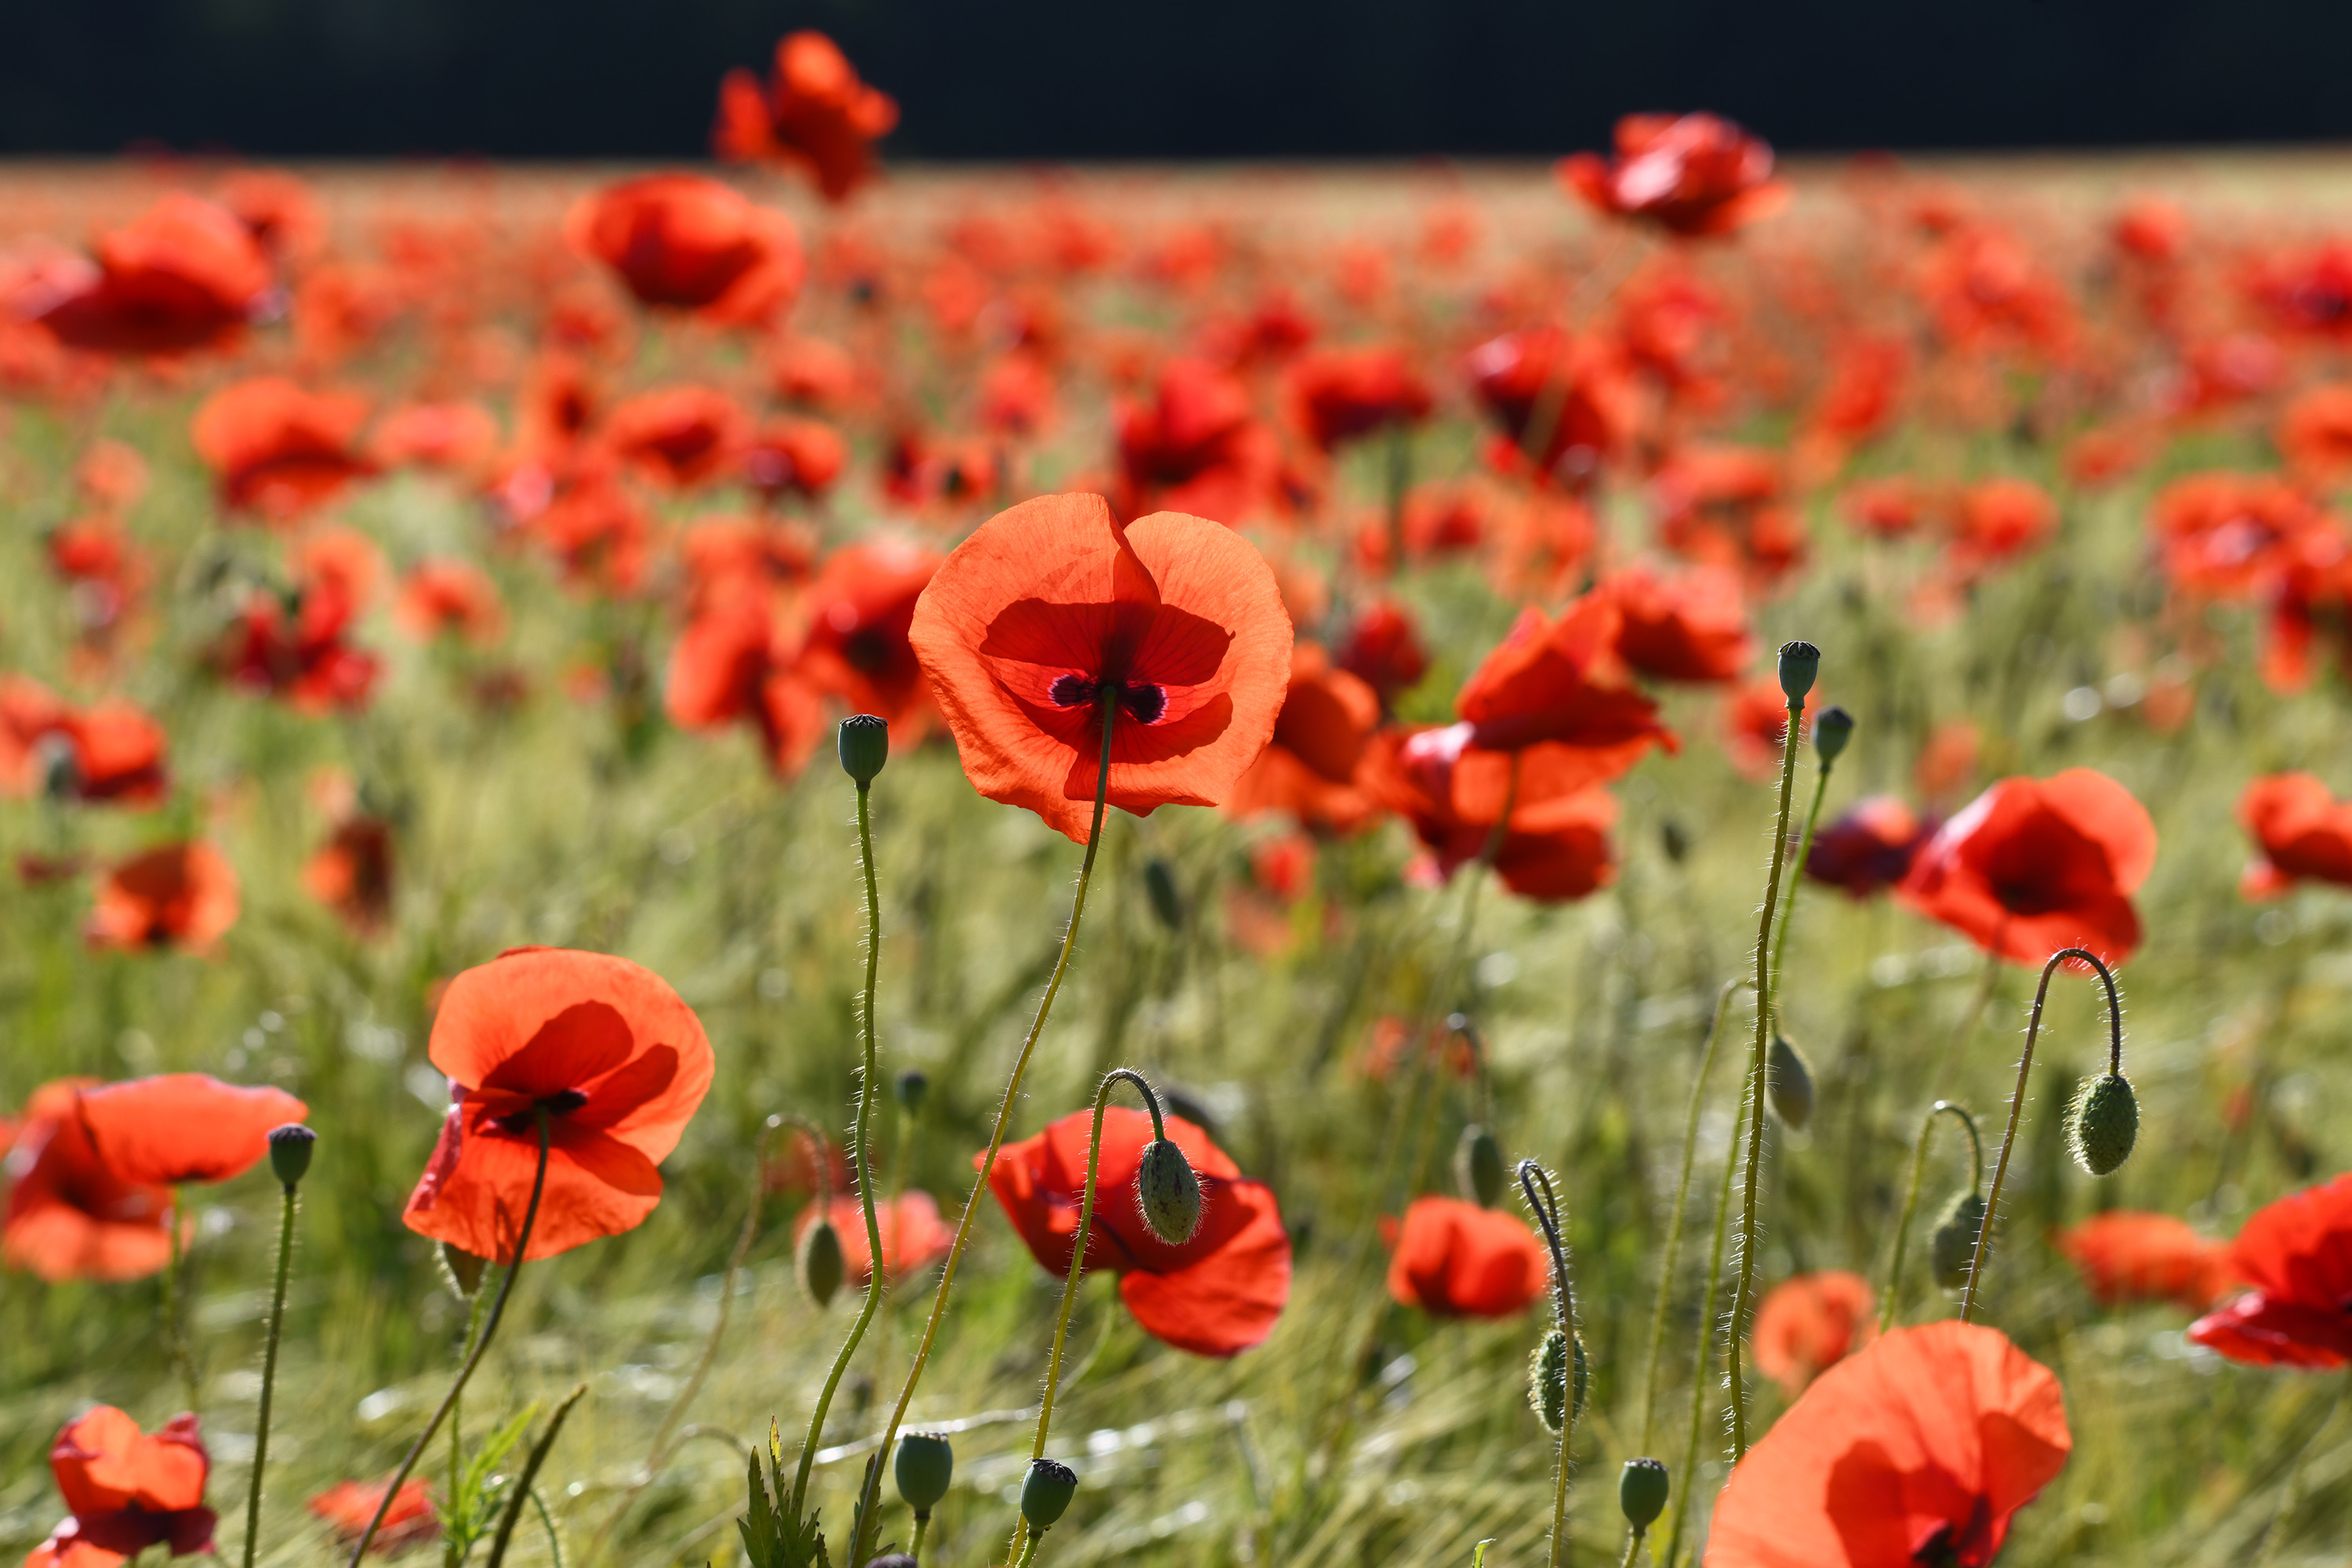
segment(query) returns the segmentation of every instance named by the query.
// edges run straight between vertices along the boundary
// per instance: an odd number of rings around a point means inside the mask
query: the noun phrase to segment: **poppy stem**
[[[981,1210],[980,1201],[1005,1137],[1025,1072],[1070,964],[1104,828],[1116,715],[1115,688],[1107,683],[1101,699],[1102,735],[1097,782],[1091,823],[1068,922],[1055,965],[1009,1077],[981,1164],[946,1258],[931,1308],[909,1368],[877,1451],[887,1459],[926,1365],[943,1319],[959,1264]],[[847,1563],[866,1563],[876,1520],[875,1504],[884,1462],[870,1468],[859,1498]]]
[[[1706,1394],[1717,1321],[1713,1308],[1720,1286],[1736,1173],[1739,1170],[1741,1152],[1736,1119],[1719,1186],[1706,1279],[1701,1297],[1702,1308],[1694,1354],[1693,1394],[1683,1475],[1696,1476],[1707,1408]],[[1686,1485],[1674,1489],[1674,1514],[1664,1568],[1675,1568],[1693,1487]],[[1759,1086],[1746,1080],[1746,1091],[1752,1095]],[[1745,1099],[1738,1109],[1745,1112]]]
[[[163,1278],[161,1304],[167,1355],[182,1382],[187,1409],[193,1413],[198,1409],[200,1388],[185,1330],[184,1312],[184,1185],[176,1183],[172,1185],[168,1226],[168,1263]]]
[[[511,1488],[509,1500],[500,1517],[485,1568],[500,1568],[526,1500],[532,1496],[533,1484],[569,1414],[589,1389],[586,1382],[576,1384],[552,1414],[546,1427],[529,1454],[525,1466]]]
[[[1979,1231],[1969,1272],[1958,1315],[1962,1322],[1969,1321],[1983,1276],[2002,1187],[2021,1115],[2023,1099],[2051,979],[2060,963],[2071,958],[2087,963],[2096,970],[2106,990],[2111,1034],[2111,1070],[2120,1073],[2122,1038],[2119,1000],[2113,974],[2102,959],[2084,948],[2068,948],[2053,954],[2044,965],[2036,991],[2003,1140],[1997,1157],[1985,1215]]]
[[[1882,1298],[1879,1331],[1883,1335],[1891,1329],[1898,1309],[1900,1284],[1908,1233],[1916,1214],[1930,1139],[1938,1115],[1948,1113],[1957,1118],[1968,1132],[1972,1151],[1971,1192],[1982,1189],[1984,1162],[1981,1137],[1973,1115],[1957,1102],[1938,1100],[1923,1120],[1915,1144],[1906,1197],[1895,1236],[1889,1267]]]
[[[1412,457],[1409,426],[1401,419],[1390,422],[1386,440],[1388,505],[1388,528],[1391,571],[1401,577],[1405,568],[1405,502],[1411,481]]]
[[[887,1272],[871,1179],[872,1126],[877,1091],[877,1028],[875,1012],[880,931],[878,895],[870,831],[870,783],[861,780],[856,784],[859,840],[867,905],[867,946],[862,1020],[863,1066],[853,1154],[855,1181],[859,1194],[868,1248],[868,1278],[862,1309],[839,1351],[814,1408],[797,1468],[791,1505],[793,1521],[801,1520],[810,1471],[831,1401],[845,1373],[881,1303]]]
[[[1930,1083],[1938,1089],[1945,1084],[1950,1064],[1972,1036],[1990,997],[2000,971],[2000,952],[2006,925],[2005,919],[1987,952],[1986,963],[1977,987],[1937,1059]]]
[[[1636,1526],[1630,1533],[1624,1555],[1620,1568],[1635,1568],[1645,1532]]]
[[[1824,757],[1817,772],[1817,779],[1794,862],[1789,877],[1789,884],[1771,956],[1770,970],[1775,977],[1781,972],[1786,945],[1800,889],[1803,881],[1803,870],[1809,859],[1834,760]]]
[[[1569,1336],[1563,1373],[1568,1384],[1562,1402],[1562,1416],[1556,1454],[1552,1527],[1549,1560],[1551,1568],[1560,1568],[1568,1562],[1567,1506],[1574,1426],[1579,1408],[1574,1301],[1560,1231],[1559,1205],[1550,1179],[1538,1163],[1531,1159],[1521,1161],[1517,1172],[1523,1194],[1543,1232],[1552,1258],[1552,1274],[1556,1327]]]
[[[538,1147],[534,1182],[523,1221],[514,1245],[513,1257],[479,1333],[442,1402],[384,1489],[383,1495],[348,1562],[351,1568],[359,1568],[396,1495],[444,1420],[449,1416],[466,1385],[482,1360],[500,1321],[522,1267],[543,1194],[551,1149],[550,1114],[545,1106],[534,1106]]]
[[[2337,1380],[2336,1391],[2320,1424],[2296,1450],[2275,1512],[2264,1533],[2259,1555],[2255,1558],[2252,1568],[2270,1568],[2284,1542],[2294,1515],[2301,1504],[2305,1489],[2306,1462],[2321,1437],[2335,1426],[2351,1391],[2345,1380]]]
[[[243,1553],[243,1568],[253,1568],[257,1546],[259,1514],[270,1427],[275,1377],[282,1330],[298,1205],[297,1189],[294,1183],[283,1184],[280,1234],[257,1414],[254,1450],[248,1492],[246,1536]]]

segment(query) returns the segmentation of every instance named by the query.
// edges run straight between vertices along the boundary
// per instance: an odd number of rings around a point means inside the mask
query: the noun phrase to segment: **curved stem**
[[[1683,1475],[1695,1478],[1704,1430],[1709,1369],[1711,1365],[1717,1323],[1713,1308],[1720,1284],[1735,1177],[1740,1163],[1740,1143],[1735,1121],[1735,1133],[1729,1141],[1718,1193],[1706,1279],[1702,1297],[1694,1362],[1692,1402]],[[1674,1489],[1674,1512],[1664,1568],[1675,1568],[1693,1486],[1687,1483]],[[1746,1084],[1747,1093],[1753,1093],[1756,1087],[1752,1081]],[[1745,1099],[1738,1109],[1745,1113]]]
[[[900,1393],[881,1437],[879,1452],[888,1455],[934,1344],[960,1263],[981,1208],[981,1199],[1004,1139],[1026,1068],[1068,970],[1103,833],[1117,707],[1108,686],[1102,703],[1102,735],[1097,783],[1090,828],[1069,919],[1058,957],[1032,1024],[1012,1069],[978,1173],[945,1260],[930,1311]],[[864,1563],[874,1528],[874,1505],[883,1464],[877,1463],[869,1472],[860,1496],[848,1563]]]
[[[543,1194],[550,1152],[550,1114],[544,1106],[534,1107],[538,1153],[532,1189],[520,1230],[515,1241],[513,1257],[480,1332],[442,1402],[385,1488],[382,1500],[357,1543],[349,1563],[349,1568],[359,1568],[396,1495],[485,1355],[506,1309],[523,1264]]]
[[[1937,1100],[1924,1119],[1916,1140],[1906,1195],[1895,1236],[1889,1268],[1882,1297],[1879,1331],[1883,1334],[1890,1330],[1898,1309],[1900,1281],[1909,1230],[1915,1216],[1924,1173],[1924,1166],[1937,1116],[1948,1113],[1958,1118],[1969,1134],[1972,1153],[1971,1192],[1981,1189],[1983,1179],[1983,1151],[1981,1138],[1974,1117],[1956,1101]]]
[[[588,1390],[587,1383],[577,1384],[553,1413],[544,1432],[529,1454],[525,1466],[515,1482],[495,1533],[485,1568],[500,1568],[526,1500],[534,1499],[533,1484],[569,1414]],[[552,1540],[551,1519],[548,1524]]]
[[[1568,1560],[1567,1506],[1573,1430],[1577,1414],[1574,1301],[1561,1238],[1559,1205],[1549,1177],[1535,1160],[1522,1160],[1517,1171],[1523,1194],[1543,1233],[1552,1257],[1556,1326],[1568,1336],[1563,1373],[1567,1385],[1564,1392],[1562,1419],[1556,1454],[1552,1527],[1549,1562],[1551,1568],[1561,1568]],[[1543,1190],[1539,1197],[1536,1187],[1539,1182]]]
[[[247,1527],[243,1555],[244,1568],[253,1568],[257,1544],[259,1514],[268,1450],[277,1363],[281,1338],[298,1204],[296,1186],[287,1183],[283,1186],[280,1235],[259,1400],[247,1504]]]
[[[2021,1114],[2024,1095],[2051,979],[2062,962],[2076,958],[2095,967],[2105,985],[2108,1000],[2111,1031],[2111,1070],[2120,1072],[2121,1054],[2120,1005],[2113,975],[2105,963],[2096,955],[2083,948],[2069,948],[2053,954],[2043,966],[2031,1012],[2025,1045],[2021,1054],[2004,1137],[1997,1157],[1984,1218],[1980,1226],[1958,1312],[1960,1321],[1969,1321],[1987,1258],[2000,1195]]]
[[[1769,965],[1769,947],[1786,853],[1796,756],[1801,731],[1802,700],[1791,698],[1788,703],[1778,809],[1770,867],[1756,946],[1756,1023],[1751,1076],[1753,1079],[1738,1274],[1728,1337],[1727,1362],[1733,1415],[1734,1464],[1744,1458],[1748,1445],[1744,1381],[1741,1369],[1741,1339],[1753,1286],[1757,1207],[1774,974]]]
[[[1776,977],[1781,973],[1786,944],[1805,869],[1808,863],[1833,763],[1825,760],[1818,768],[1816,784],[1808,811],[1795,860],[1789,878],[1789,888],[1771,955],[1770,973]]]

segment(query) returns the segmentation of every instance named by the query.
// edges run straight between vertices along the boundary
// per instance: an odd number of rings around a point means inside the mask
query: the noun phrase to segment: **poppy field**
[[[1938,1568],[2340,1563],[2352,1531],[2352,1212],[2340,1024],[2352,983],[2352,178],[2327,160],[1789,161],[1716,115],[1639,116],[1553,167],[1023,171],[884,166],[897,104],[814,33],[719,85],[712,163],[693,169],[272,168],[200,159],[0,167],[0,1543],[32,1568],[430,1561],[577,1568],[1144,1563]]]

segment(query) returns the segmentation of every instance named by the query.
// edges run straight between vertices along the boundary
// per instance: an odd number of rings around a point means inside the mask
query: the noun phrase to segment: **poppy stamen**
[[[1153,682],[1134,680],[1115,682],[1100,681],[1075,672],[1058,677],[1048,689],[1049,699],[1064,709],[1091,706],[1098,702],[1107,685],[1114,687],[1119,707],[1138,722],[1148,724],[1159,721],[1165,714],[1169,704],[1165,687]]]

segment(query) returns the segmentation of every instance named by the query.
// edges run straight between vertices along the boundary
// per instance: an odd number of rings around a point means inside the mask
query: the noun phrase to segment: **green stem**
[[[1707,1404],[1706,1396],[1717,1325],[1713,1308],[1720,1284],[1735,1178],[1740,1163],[1740,1143],[1735,1121],[1735,1133],[1729,1141],[1718,1193],[1706,1279],[1703,1293],[1694,1358],[1693,1392],[1686,1447],[1682,1472],[1685,1477],[1696,1477]],[[1664,1567],[1673,1568],[1676,1563],[1693,1486],[1686,1482],[1674,1490],[1674,1514]],[[1751,1081],[1745,1086],[1751,1096],[1758,1087]],[[1745,1113],[1745,1100],[1738,1110]]]
[[[162,1307],[167,1355],[181,1380],[187,1409],[195,1414],[200,1401],[200,1390],[185,1327],[184,1295],[184,1203],[182,1184],[173,1184],[168,1221],[168,1260],[162,1284]]]
[[[1800,889],[1803,882],[1803,871],[1809,858],[1833,763],[1825,761],[1818,768],[1816,784],[1806,818],[1793,868],[1790,875],[1788,891],[1771,955],[1770,973],[1777,977],[1782,971],[1784,953]]]
[[[552,1414],[544,1431],[530,1451],[524,1467],[513,1488],[494,1535],[486,1568],[500,1568],[527,1499],[533,1495],[533,1484],[568,1415],[588,1390],[587,1383],[577,1384]],[[549,1529],[552,1539],[551,1521]]]
[[[931,1515],[929,1510],[918,1511],[914,1518],[915,1531],[908,1555],[919,1562]]]
[[[1644,1538],[1644,1531],[1635,1527],[1631,1532],[1620,1568],[1633,1568],[1637,1562],[1641,1546]]]
[[[1574,1426],[1579,1403],[1576,1394],[1576,1332],[1574,1301],[1560,1231],[1561,1220],[1559,1203],[1549,1176],[1536,1161],[1525,1159],[1517,1169],[1522,1190],[1530,1209],[1535,1212],[1551,1254],[1556,1326],[1569,1337],[1564,1374],[1567,1382],[1555,1462],[1553,1513],[1549,1562],[1551,1568],[1562,1568],[1569,1559],[1570,1550],[1567,1536],[1567,1504]],[[1540,1200],[1536,1188],[1539,1182],[1543,1189]]]
[[[2263,1537],[2259,1556],[2254,1560],[2253,1568],[2270,1568],[2285,1539],[2293,1516],[2303,1500],[2307,1459],[2322,1437],[2334,1425],[2347,1398],[2347,1380],[2338,1380],[2336,1392],[2320,1425],[2296,1450],[2276,1511]]]
[[[246,1536],[243,1553],[243,1568],[253,1568],[257,1545],[258,1523],[270,1426],[275,1377],[282,1331],[298,1204],[296,1186],[290,1183],[283,1184],[281,1227],[257,1414],[254,1454],[249,1482]]]
[[[1924,1165],[1937,1115],[1948,1113],[1959,1120],[1969,1136],[1973,1160],[1970,1191],[1980,1190],[1983,1179],[1983,1152],[1980,1135],[1973,1116],[1963,1107],[1949,1100],[1938,1100],[1923,1120],[1916,1142],[1906,1195],[1894,1241],[1891,1259],[1882,1299],[1879,1331],[1883,1334],[1890,1330],[1898,1310],[1900,1281],[1909,1231],[1915,1216],[1923,1178]]]

